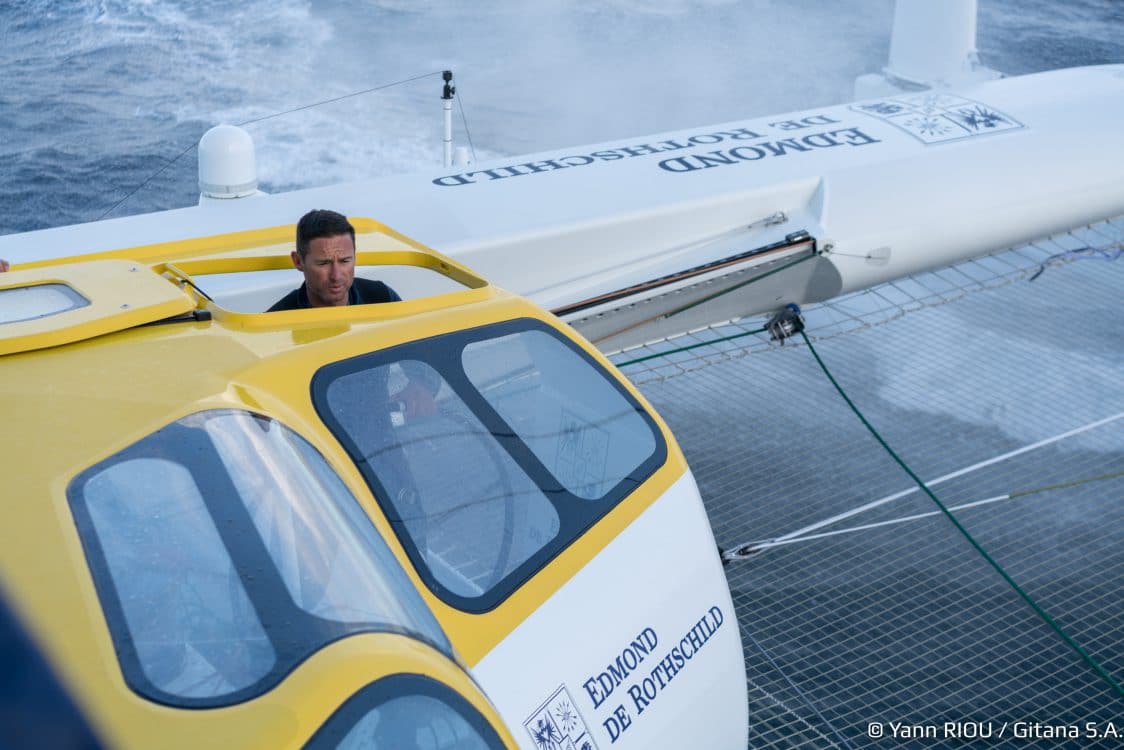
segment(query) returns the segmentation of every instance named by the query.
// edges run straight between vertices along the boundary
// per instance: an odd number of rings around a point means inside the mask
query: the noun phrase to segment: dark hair
[[[306,256],[311,241],[318,238],[349,234],[354,245],[355,237],[355,232],[354,228],[345,216],[335,211],[320,209],[315,209],[302,216],[297,225],[296,234],[296,245],[298,253],[302,259]]]

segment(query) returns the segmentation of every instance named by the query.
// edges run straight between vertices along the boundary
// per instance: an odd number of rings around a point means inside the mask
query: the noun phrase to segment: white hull
[[[1117,134],[1124,117],[1124,66],[1104,66],[1050,72],[983,83],[954,93],[927,92],[514,158],[453,170],[435,171],[275,195],[223,201],[159,213],[0,237],[0,256],[16,262],[169,241],[210,234],[291,223],[309,208],[330,207],[351,215],[371,216],[464,262],[494,282],[554,310],[777,242],[793,232],[807,231],[822,257],[770,278],[694,316],[666,319],[626,337],[609,338],[602,348],[614,350],[712,322],[817,301],[1124,213],[1124,145]],[[583,325],[594,339],[683,307],[683,300],[666,295],[674,286],[659,288],[567,317],[572,320],[608,313],[657,295],[667,299],[604,330],[588,321]],[[292,286],[293,279],[274,280],[254,298],[267,299]],[[767,224],[779,212],[785,221]]]

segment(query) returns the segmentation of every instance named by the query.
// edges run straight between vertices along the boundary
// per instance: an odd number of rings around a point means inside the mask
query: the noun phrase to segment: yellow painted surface
[[[15,352],[51,347],[82,340],[182,314],[194,309],[195,305],[191,298],[144,265],[122,260],[98,260],[53,268],[40,268],[10,272],[0,276],[0,292],[54,284],[66,286],[84,299],[86,304],[51,315],[0,324],[0,356]],[[122,288],[128,291],[128,301],[121,299]]]
[[[299,433],[327,458],[359,501],[437,617],[463,661],[471,667],[551,596],[683,474],[687,466],[663,422],[655,418],[669,446],[668,459],[654,476],[496,608],[480,615],[461,612],[437,599],[421,581],[359,473],[312,407],[309,384],[314,372],[330,362],[418,339],[515,318],[535,318],[573,337],[552,315],[521,299],[490,286],[467,269],[368,220],[354,220],[373,256],[364,259],[422,264],[462,281],[467,290],[397,303],[264,314],[232,313],[200,300],[214,319],[131,328],[0,356],[0,410],[6,422],[0,441],[5,486],[0,534],[0,576],[11,601],[96,726],[112,743],[127,747],[199,747],[199,736],[215,747],[295,747],[303,743],[344,699],[379,676],[399,671],[428,674],[456,688],[494,722],[498,719],[466,675],[444,656],[405,637],[383,634],[352,635],[319,651],[263,696],[229,708],[188,710],[160,706],[137,696],[124,683],[66,498],[67,483],[78,473],[187,414],[218,407],[247,409],[273,417]],[[214,238],[135,249],[134,255],[175,278],[245,261],[266,265],[286,260],[291,226]],[[74,266],[52,266],[25,273],[75,275]],[[103,253],[97,264],[120,264],[128,254]],[[578,343],[612,373],[613,367],[587,342]],[[149,272],[152,278],[185,300],[177,285]],[[624,380],[629,392],[652,413],[640,393]]]

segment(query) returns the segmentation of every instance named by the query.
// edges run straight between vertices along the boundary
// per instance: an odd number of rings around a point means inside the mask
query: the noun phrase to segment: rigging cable
[[[422,74],[409,78],[328,99],[301,106],[285,111],[268,115],[238,123],[239,127],[260,122],[278,117],[359,96],[433,76],[440,75],[442,71],[435,71],[430,73]]]
[[[620,368],[677,353],[725,342],[760,333],[771,332],[768,324],[764,327],[742,332],[728,336],[696,343],[620,362],[614,362],[615,366]],[[799,258],[739,284],[712,294],[664,314],[661,318],[666,319],[748,285],[762,280],[817,256],[812,254]]]
[[[775,538],[737,545],[724,554],[724,562],[746,559],[750,556],[774,547],[778,547],[801,542],[816,540],[895,525],[940,515],[940,511],[930,511],[814,534],[805,534],[801,531],[788,534]],[[948,507],[950,511],[958,511],[1025,497],[1031,495],[1057,489],[1068,488],[1124,476],[1124,471],[1120,471],[1028,489],[1016,491]],[[826,525],[821,523],[816,528]]]
[[[286,115],[359,96],[433,76],[441,75],[441,71],[432,72],[350,93],[336,97],[304,105],[288,110],[250,119],[236,124],[238,128]],[[147,178],[135,188],[105,211],[98,217],[99,221],[103,219],[165,171],[176,163],[185,155],[198,146],[198,140],[179,153],[176,157],[166,163],[158,170]]]
[[[460,112],[463,126],[472,156],[472,161],[476,163],[477,159],[474,145],[469,128],[463,102],[463,93],[457,96],[458,108]]]
[[[1109,261],[1114,261],[1124,256],[1124,242],[1118,242],[1102,248],[1087,246],[1066,251],[1052,255],[1045,259],[1034,274],[1029,277],[1029,281],[1033,281],[1043,274],[1049,265],[1058,261],[1094,258]]]
[[[708,346],[744,337],[750,335],[767,332],[763,326],[762,328],[742,332],[725,337],[696,343],[677,348],[669,351],[665,351],[637,358],[616,364],[619,369],[629,365],[635,364],[676,353],[687,351],[704,346]]]
[[[803,256],[760,275],[725,289],[721,290],[696,301],[666,313],[664,317],[669,318],[725,295],[738,290],[750,284],[755,283],[780,272],[813,258],[818,257],[818,253],[814,253]]]
[[[810,539],[825,535],[807,536],[811,532],[826,527],[913,494],[919,488],[915,486],[880,498],[829,517],[771,539],[737,545],[728,553],[731,559],[742,558],[766,548],[804,539]],[[932,487],[1043,447],[1051,445],[1124,418],[1124,411],[1112,415],[975,463],[927,481],[922,486]],[[1114,475],[1106,475],[1089,480],[1108,478]],[[1033,491],[1024,491],[1011,495],[1028,494]],[[1062,485],[1056,485],[1045,489],[1052,489]],[[973,504],[968,504],[960,507],[968,507]]]
[[[1033,599],[983,547],[968,531],[926,484],[893,450],[850,399],[835,379],[815,349],[806,332],[799,331],[820,368],[831,384],[870,433],[888,454],[935,504],[965,538],[1035,612],[1049,626],[1079,655],[1081,659],[1099,675],[1120,697],[1124,697],[1124,688]]]

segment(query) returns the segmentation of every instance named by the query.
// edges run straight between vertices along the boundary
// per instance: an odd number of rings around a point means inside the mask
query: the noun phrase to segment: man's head
[[[294,265],[304,274],[309,303],[312,307],[346,305],[354,276],[355,246],[355,230],[345,216],[331,210],[313,210],[303,216],[297,225],[296,248],[291,254]]]

